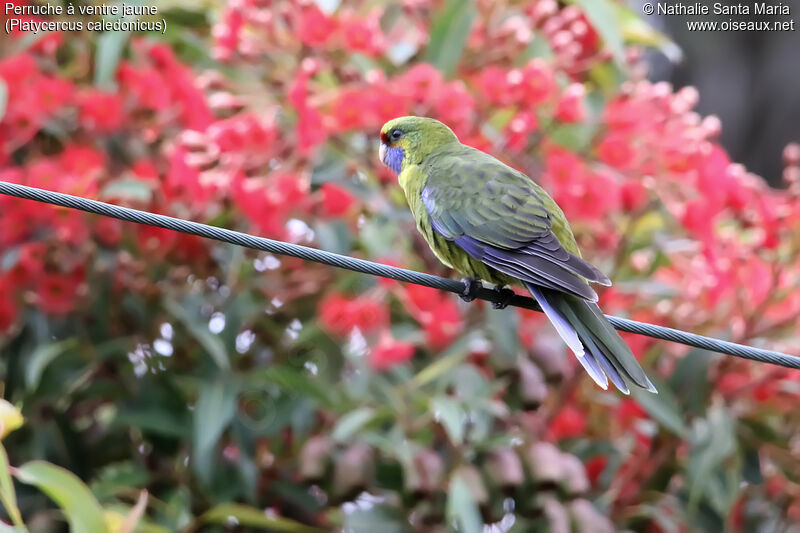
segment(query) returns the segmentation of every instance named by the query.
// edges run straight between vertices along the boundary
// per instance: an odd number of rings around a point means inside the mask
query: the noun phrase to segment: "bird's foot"
[[[514,291],[508,288],[504,287],[497,287],[494,289],[499,295],[501,300],[492,303],[492,308],[499,310],[505,309],[509,304],[515,295]]]
[[[459,295],[461,299],[467,302],[473,301],[477,296],[477,291],[482,288],[482,284],[479,279],[475,278],[468,277],[466,278],[462,278],[461,281],[464,286],[464,289]]]

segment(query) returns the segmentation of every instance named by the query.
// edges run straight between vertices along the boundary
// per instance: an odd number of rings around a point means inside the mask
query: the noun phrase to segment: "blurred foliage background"
[[[540,314],[464,303],[451,295],[3,196],[0,201],[0,417],[5,454],[0,454],[0,491],[7,531],[144,532],[179,531],[587,531],[797,531],[800,517],[799,373],[626,335],[661,394],[624,396],[594,388]],[[731,160],[718,142],[722,121],[694,113],[699,91],[648,81],[644,50],[669,51],[673,45],[625,6],[610,0],[480,0],[157,2],[165,34],[40,32],[0,35],[0,179],[109,201],[447,276],[417,234],[393,175],[377,162],[377,133],[384,120],[406,114],[431,115],[449,124],[464,142],[488,151],[539,180],[564,208],[586,256],[615,281],[600,297],[606,312],[793,353],[800,352],[797,330],[800,313],[800,146],[783,146],[779,191]]]

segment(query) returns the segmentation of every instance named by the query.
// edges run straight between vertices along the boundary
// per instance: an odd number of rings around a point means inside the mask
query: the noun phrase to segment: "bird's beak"
[[[379,148],[379,155],[381,162],[385,165],[386,165],[386,161],[385,160],[387,152],[387,146],[383,143],[381,141]]]

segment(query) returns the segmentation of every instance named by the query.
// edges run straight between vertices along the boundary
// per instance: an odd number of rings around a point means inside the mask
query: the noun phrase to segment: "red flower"
[[[306,108],[299,113],[296,129],[297,144],[300,154],[307,155],[327,139],[327,132],[323,125],[322,115],[315,109],[311,108]]]
[[[601,474],[605,471],[608,461],[606,456],[598,455],[589,460],[585,465],[586,473],[588,478],[592,485],[596,485]]]
[[[685,208],[681,220],[684,227],[699,239],[706,242],[711,242],[713,239],[715,219],[718,213],[716,208],[707,202],[705,199],[700,198],[690,201],[684,205]]]
[[[154,226],[144,225],[138,225],[136,226],[138,244],[140,249],[146,256],[151,255],[158,257],[163,257],[167,255],[173,247],[176,241],[178,235],[176,232]]]
[[[55,212],[55,216],[50,221],[53,226],[56,238],[61,242],[74,245],[78,245],[87,241],[89,236],[89,230],[86,223],[86,217],[84,213],[74,210],[58,208]]]
[[[73,311],[77,304],[77,295],[78,289],[83,280],[83,269],[77,268],[73,272],[68,274],[62,273],[48,273],[43,275],[38,282],[36,298],[37,304],[42,311],[48,314],[59,315],[64,315]]]
[[[414,345],[407,342],[397,341],[387,334],[383,336],[378,345],[371,350],[369,354],[369,361],[370,365],[374,370],[379,371],[384,370],[393,366],[404,363],[411,359],[414,355],[415,349]]]
[[[35,87],[32,90],[36,97],[37,107],[38,111],[45,115],[51,115],[70,103],[74,92],[73,84],[69,81],[53,77],[42,77],[35,83]]]
[[[318,307],[320,323],[324,329],[333,335],[340,336],[345,336],[349,334],[356,328],[365,333],[388,325],[389,319],[389,313],[386,306],[366,297],[348,298],[340,294],[331,294],[321,301]]]
[[[555,146],[546,151],[545,156],[545,166],[546,172],[550,179],[555,183],[562,182],[566,183],[583,179],[585,171],[585,166],[582,160],[576,155],[563,148]]]
[[[429,311],[429,316],[424,322],[424,326],[426,338],[426,344],[434,350],[439,351],[443,350],[449,346],[463,331],[464,325],[457,303],[450,298],[444,298],[434,307]]]
[[[78,103],[81,125],[91,131],[103,134],[111,133],[119,129],[124,125],[125,117],[122,99],[118,94],[94,89],[87,89],[80,95]]]
[[[647,418],[647,415],[643,408],[634,400],[630,398],[623,398],[620,403],[617,409],[617,419],[621,427],[626,430],[630,429],[637,420]]]
[[[509,74],[502,68],[495,66],[489,66],[482,70],[476,81],[477,88],[490,105],[503,106],[511,103],[512,94],[510,78],[514,80],[516,73],[516,77],[522,78],[521,74],[518,70],[513,74]]]
[[[520,84],[521,95],[523,103],[529,106],[535,106],[547,101],[552,97],[556,89],[554,73],[549,65],[542,60],[537,58],[528,63],[521,71],[522,77]]]
[[[521,112],[512,119],[505,128],[506,141],[509,149],[518,151],[526,148],[532,133],[538,130],[539,127],[538,120],[535,114],[531,112]]]
[[[375,122],[373,127],[378,128],[387,121],[397,117],[409,114],[410,99],[396,91],[391,91],[381,87],[375,87],[372,93],[373,98],[372,107]]]
[[[336,20],[326,15],[315,5],[305,7],[301,10],[298,22],[298,37],[302,43],[313,48],[320,47],[326,43],[333,35],[336,31],[338,25]]]
[[[203,93],[196,85],[195,79],[191,71],[176,58],[172,49],[165,45],[154,45],[149,49],[149,54],[163,78],[170,91],[172,101],[179,103],[181,122],[188,129],[203,131],[214,120]]]
[[[340,132],[344,132],[361,129],[372,121],[373,97],[370,90],[362,89],[356,90],[345,90],[340,92],[334,104],[332,112],[336,130]]]
[[[260,234],[281,238],[285,233],[284,225],[291,206],[283,201],[281,194],[275,191],[270,191],[262,179],[252,178],[244,179],[238,178],[234,180],[233,197],[238,207],[258,229]]]
[[[620,193],[623,209],[628,213],[636,211],[644,206],[648,199],[648,195],[647,191],[641,182],[631,180],[622,184],[620,188]]]
[[[12,326],[16,319],[18,312],[16,304],[12,297],[13,295],[11,286],[8,285],[3,278],[0,278],[0,333],[6,331]]]
[[[170,106],[170,93],[169,86],[166,81],[156,69],[151,67],[137,67],[124,61],[119,67],[117,78],[122,88],[130,92],[134,97],[138,106],[155,111],[162,111]]]
[[[442,350],[451,344],[463,331],[464,323],[457,303],[448,295],[436,289],[412,284],[407,286],[398,286],[398,296],[404,303],[409,312],[424,328],[427,344],[434,350]]]
[[[122,239],[122,225],[121,221],[107,217],[101,217],[96,217],[94,228],[94,233],[96,238],[103,244],[110,248],[116,248],[120,243]]]
[[[25,207],[17,205],[12,209],[4,209],[0,218],[0,249],[16,244],[25,239],[32,233],[35,228],[31,223],[31,217]]]
[[[60,156],[60,161],[64,169],[68,172],[75,174],[79,177],[97,179],[98,175],[104,168],[106,164],[105,153],[92,147],[73,143],[66,145]]]
[[[622,170],[626,170],[632,168],[635,163],[636,154],[630,140],[627,135],[619,133],[610,133],[604,137],[596,147],[596,151],[599,159],[604,163],[612,167]]]
[[[399,89],[416,103],[430,103],[438,94],[442,86],[443,82],[442,74],[434,67],[424,63],[415,65],[395,80]]]
[[[556,120],[568,123],[575,122],[579,122],[585,119],[586,115],[586,111],[584,103],[584,98],[586,93],[586,89],[584,85],[580,83],[573,83],[566,88],[558,102],[555,113]]]
[[[555,440],[559,440],[581,436],[585,433],[586,423],[585,415],[575,407],[566,404],[553,419],[550,424],[549,431],[550,436]]]
[[[346,14],[341,17],[341,31],[345,48],[352,52],[361,52],[367,55],[374,56],[381,54],[386,43],[379,22],[379,17],[372,16],[362,19],[352,14]]]
[[[454,81],[445,84],[439,92],[435,102],[435,115],[441,120],[450,126],[457,135],[463,136],[469,133],[475,109],[475,103],[472,96],[462,82],[458,81]]]
[[[341,186],[331,182],[327,182],[321,186],[322,200],[322,215],[328,217],[339,217],[349,212],[357,200],[348,190]]]

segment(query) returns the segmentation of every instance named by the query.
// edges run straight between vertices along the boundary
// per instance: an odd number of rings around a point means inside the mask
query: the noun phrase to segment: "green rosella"
[[[625,380],[652,392],[657,392],[629,348],[604,316],[596,303],[598,297],[588,282],[610,285],[609,278],[581,257],[579,249],[563,212],[549,195],[529,177],[481,151],[463,144],[447,126],[433,119],[421,117],[400,117],[387,122],[381,130],[380,159],[396,172],[419,230],[435,254],[443,263],[465,275],[465,299],[473,298],[478,279],[485,280],[500,288],[510,284],[522,284],[538,302],[558,333],[596,383],[605,390],[610,380],[621,392],[630,393]]]

